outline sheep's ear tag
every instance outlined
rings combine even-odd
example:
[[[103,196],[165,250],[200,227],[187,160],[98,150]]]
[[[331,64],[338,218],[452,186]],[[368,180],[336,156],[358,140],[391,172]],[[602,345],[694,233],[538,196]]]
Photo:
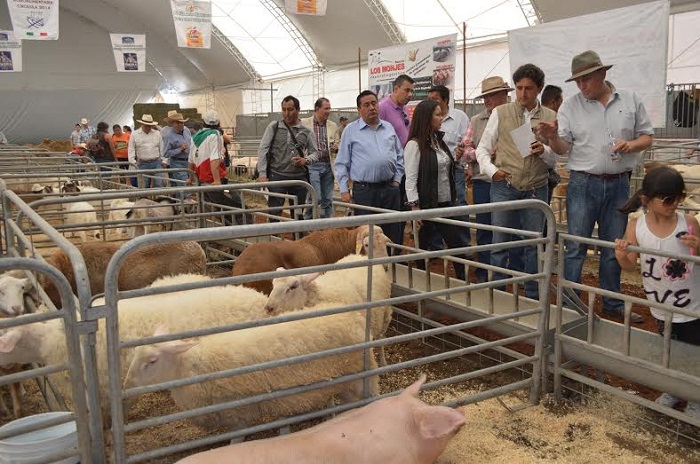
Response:
[[[363,246],[362,242],[357,241],[356,246],[355,254],[360,254],[361,250],[362,250]]]

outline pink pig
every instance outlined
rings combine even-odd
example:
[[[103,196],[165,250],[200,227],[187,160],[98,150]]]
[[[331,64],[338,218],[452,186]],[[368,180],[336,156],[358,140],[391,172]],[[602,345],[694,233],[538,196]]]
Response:
[[[293,464],[431,464],[441,455],[449,441],[465,423],[464,414],[448,407],[427,405],[417,398],[420,388],[427,378],[423,375],[419,380],[407,388],[399,395],[382,399],[355,410],[348,411],[333,419],[309,429],[287,435],[227,446],[193,455],[180,461],[179,464],[210,464],[219,463],[274,464],[278,463]]]

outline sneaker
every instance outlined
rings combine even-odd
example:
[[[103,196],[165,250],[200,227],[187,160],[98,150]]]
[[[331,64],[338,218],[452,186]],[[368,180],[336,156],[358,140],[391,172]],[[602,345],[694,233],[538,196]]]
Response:
[[[655,403],[665,407],[674,408],[683,401],[679,398],[675,397],[674,396],[664,392],[660,396],[656,398]],[[696,406],[700,407],[697,403]],[[697,411],[700,412],[700,410]]]
[[[700,419],[700,403],[691,402],[689,401],[684,411],[685,413],[686,414],[694,418],[699,419]]]
[[[624,308],[615,309],[603,308],[602,313],[604,315],[616,319],[624,320]],[[631,316],[630,318],[632,323],[639,323],[644,322],[644,318],[639,314],[631,311]]]

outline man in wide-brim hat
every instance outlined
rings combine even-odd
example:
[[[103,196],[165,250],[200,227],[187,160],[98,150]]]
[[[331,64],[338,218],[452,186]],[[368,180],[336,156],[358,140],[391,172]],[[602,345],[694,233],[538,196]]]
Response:
[[[619,90],[606,80],[607,72],[613,65],[604,64],[597,52],[589,50],[576,55],[572,60],[570,81],[575,81],[580,92],[566,99],[559,109],[557,121],[540,124],[539,134],[548,139],[553,150],[561,155],[568,153],[567,167],[571,172],[567,193],[567,222],[569,234],[590,238],[597,222],[599,239],[611,242],[624,236],[628,217],[618,210],[629,199],[630,177],[640,158],[640,153],[653,143],[653,127],[639,96],[631,91]],[[600,288],[620,294],[621,270],[612,248],[602,247],[599,269]],[[566,252],[565,278],[580,283],[582,268],[587,252],[586,244],[568,241]],[[622,300],[603,296],[603,314],[619,319],[623,318],[624,306]],[[631,322],[641,322],[644,318],[633,312]]]
[[[190,131],[184,124],[188,119],[176,110],[168,112],[168,116],[163,120],[170,125],[162,129],[161,132],[164,149],[164,165],[173,169],[182,169],[182,171],[167,173],[171,180],[170,185],[173,187],[185,187],[186,183],[189,178],[189,173],[187,173],[189,152],[192,145],[192,139]],[[179,196],[184,198],[184,194],[180,193]]]
[[[490,76],[483,80],[481,84],[481,93],[475,98],[484,98],[487,96],[496,94],[502,92],[509,92],[515,90],[507,84],[501,76]]]
[[[164,146],[160,131],[154,129],[157,124],[151,114],[143,114],[142,118],[137,120],[141,125],[138,129],[133,131],[128,143],[128,153],[129,165],[136,166],[139,170],[148,169],[157,169],[161,167],[163,163]],[[143,187],[144,181],[146,187],[150,187],[159,188],[163,186],[163,180],[159,174],[153,173],[147,177],[139,175],[139,187]]]

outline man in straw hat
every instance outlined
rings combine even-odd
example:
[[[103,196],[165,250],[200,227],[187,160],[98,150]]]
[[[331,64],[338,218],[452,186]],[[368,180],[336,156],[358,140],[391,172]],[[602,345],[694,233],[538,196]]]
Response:
[[[548,139],[551,146],[559,154],[569,153],[567,168],[571,171],[567,194],[567,215],[568,233],[590,238],[597,222],[599,239],[612,242],[624,235],[628,217],[617,210],[628,200],[630,176],[638,161],[640,152],[652,144],[654,128],[637,93],[616,89],[606,78],[606,72],[613,66],[603,64],[598,54],[590,50],[575,56],[572,61],[570,81],[575,81],[580,92],[566,99],[558,111],[558,121],[542,123],[539,134]],[[602,247],[599,268],[600,288],[619,293],[621,270],[612,248]],[[565,278],[580,283],[582,268],[587,252],[587,245],[568,241],[565,258]],[[625,309],[622,300],[603,297],[603,313],[620,319]],[[633,312],[632,322],[641,322],[643,318]]]
[[[535,138],[533,132],[542,121],[554,121],[557,113],[539,104],[538,97],[545,84],[544,72],[533,64],[526,64],[519,67],[513,75],[516,93],[516,101],[499,106],[492,111],[476,151],[477,160],[481,171],[492,179],[490,194],[492,202],[508,202],[525,199],[547,200],[548,182],[548,169],[556,165],[556,155],[540,140]],[[537,209],[501,210],[492,212],[492,225],[540,233],[544,226],[544,213]],[[491,252],[491,265],[532,274],[539,272],[536,246],[519,247],[523,254],[523,267],[519,268],[518,252],[510,247],[502,247]],[[528,280],[524,284],[526,297],[539,299],[538,281]],[[493,243],[504,243],[521,238],[499,230],[493,232]],[[519,144],[517,134],[524,128],[528,138],[524,147]],[[494,273],[494,279],[501,279],[506,276],[501,273]]]
[[[164,162],[169,168],[176,169],[183,169],[183,171],[173,172],[168,173],[171,180],[171,187],[184,187],[189,178],[189,174],[186,170],[188,166],[189,153],[192,142],[190,131],[185,127],[184,123],[188,120],[180,113],[176,111],[170,111],[164,121],[170,125],[161,131],[164,149]]]
[[[151,114],[144,114],[141,119],[136,120],[141,124],[139,129],[133,131],[129,140],[128,151],[129,164],[136,167],[140,170],[148,169],[153,170],[160,168],[163,163],[163,159],[164,147],[160,132],[153,128],[157,125]],[[159,174],[153,173],[145,176],[145,187],[159,188],[163,186],[163,180]],[[139,177],[139,186],[143,187],[144,182],[141,175]]]
[[[472,117],[462,143],[464,152],[463,159],[468,165],[467,176],[471,176],[472,182],[473,204],[479,204],[490,203],[491,178],[485,174],[481,173],[476,158],[476,148],[479,144],[491,113],[495,108],[508,102],[508,93],[514,89],[507,84],[501,76],[489,76],[481,82],[481,94],[475,98],[482,98],[485,107],[483,111]],[[491,230],[477,229],[476,234],[477,245],[488,245],[492,243],[492,234]],[[476,221],[481,224],[491,224],[491,214],[487,212],[476,215]],[[483,282],[487,280],[487,271],[477,267],[475,271],[477,282]],[[479,263],[490,264],[490,251],[482,251],[478,253]],[[519,266],[523,267],[521,257]],[[515,261],[514,257],[511,257],[511,262]]]
[[[94,137],[97,131],[95,126],[89,125],[89,119],[84,117],[80,119],[79,142],[82,143],[87,143],[90,139]]]

